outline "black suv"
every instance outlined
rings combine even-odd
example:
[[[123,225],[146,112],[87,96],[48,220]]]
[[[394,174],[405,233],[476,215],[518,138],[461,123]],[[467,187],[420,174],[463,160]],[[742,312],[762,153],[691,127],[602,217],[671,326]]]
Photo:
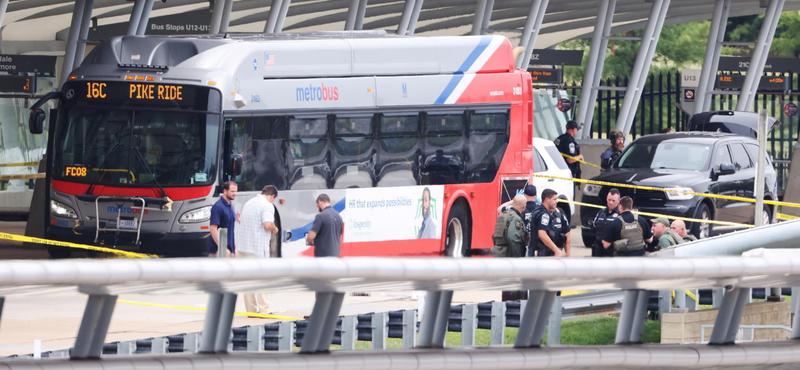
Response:
[[[617,187],[622,196],[631,196],[634,201],[634,208],[640,211],[707,220],[709,219],[752,224],[754,220],[755,207],[752,203],[689,195],[668,190],[691,190],[697,193],[709,193],[753,198],[758,150],[758,143],[753,137],[717,132],[681,132],[679,133],[659,134],[640,137],[628,146],[609,170],[590,180],[664,188],[668,191],[645,190]],[[590,227],[598,209],[582,206],[580,210],[584,245],[590,246],[595,241],[594,232]],[[584,185],[582,202],[605,206],[605,199],[611,186]],[[687,222],[687,226],[696,237],[702,238],[736,229],[736,227]],[[768,154],[765,173],[766,181],[765,199],[777,200],[776,175]],[[762,215],[766,223],[772,222],[775,213],[775,206],[765,205]]]

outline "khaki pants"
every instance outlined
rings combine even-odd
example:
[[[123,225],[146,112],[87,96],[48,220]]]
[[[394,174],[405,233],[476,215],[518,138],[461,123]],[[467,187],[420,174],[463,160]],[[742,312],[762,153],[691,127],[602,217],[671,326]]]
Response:
[[[247,312],[264,314],[268,314],[269,303],[268,294],[244,294],[244,301]],[[258,258],[258,256],[254,254],[243,252],[239,252],[238,254],[240,258]]]

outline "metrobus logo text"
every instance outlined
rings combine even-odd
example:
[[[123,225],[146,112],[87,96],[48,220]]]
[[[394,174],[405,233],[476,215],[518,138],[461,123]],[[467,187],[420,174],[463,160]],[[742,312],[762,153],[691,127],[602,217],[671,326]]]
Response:
[[[311,101],[337,101],[339,98],[338,87],[326,87],[323,82],[319,87],[312,84],[307,87],[300,87],[296,88],[296,101],[300,102]]]
[[[119,213],[136,214],[140,214],[142,210],[140,209],[142,208],[125,207],[121,207],[109,206],[107,208],[107,212],[110,213]],[[143,214],[149,214],[149,210],[145,209]]]

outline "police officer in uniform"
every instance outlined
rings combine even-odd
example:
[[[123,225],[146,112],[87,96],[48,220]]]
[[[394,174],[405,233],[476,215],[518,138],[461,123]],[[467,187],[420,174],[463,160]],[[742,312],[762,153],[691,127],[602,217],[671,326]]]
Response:
[[[592,257],[613,257],[613,249],[609,250],[604,248],[602,242],[609,224],[619,217],[619,212],[618,207],[620,199],[620,193],[618,189],[612,187],[607,194],[607,208],[601,209],[596,215],[592,224],[592,228],[595,234],[595,241],[592,247]]]
[[[614,249],[615,256],[626,257],[644,256],[646,252],[645,245],[652,242],[653,236],[650,224],[643,217],[634,215],[631,211],[633,206],[633,201],[630,197],[626,196],[620,199],[619,209],[621,212],[618,218],[613,221],[609,226],[602,241],[604,249]]]
[[[573,178],[580,178],[581,173],[580,164],[577,160],[584,160],[583,156],[580,152],[580,148],[578,144],[575,140],[575,137],[580,126],[574,121],[568,121],[566,125],[566,132],[555,139],[554,142],[560,153],[568,155],[576,159],[564,157],[572,174]],[[577,187],[579,183],[575,183]]]
[[[567,255],[555,244],[556,232],[553,226],[555,218],[554,213],[556,209],[557,199],[557,193],[551,189],[545,189],[542,194],[542,204],[534,214],[531,224],[531,245],[536,248],[529,248],[528,257],[534,257],[534,249],[539,257],[549,257],[551,256],[562,257]]]

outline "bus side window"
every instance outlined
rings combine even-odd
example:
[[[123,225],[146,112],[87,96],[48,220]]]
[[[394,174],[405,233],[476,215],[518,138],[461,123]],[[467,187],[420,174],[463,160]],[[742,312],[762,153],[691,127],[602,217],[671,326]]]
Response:
[[[469,132],[467,148],[466,178],[465,182],[471,183],[492,182],[497,174],[498,168],[508,146],[509,134],[509,116],[508,111],[478,111],[470,115],[469,125]]]
[[[379,147],[376,166],[377,186],[381,187],[394,186],[413,186],[419,184],[419,167],[422,145],[419,137],[420,127],[420,119],[418,114],[402,113],[386,113],[378,116],[379,126]]]
[[[233,118],[231,129],[232,134],[231,145],[231,153],[242,155],[244,160],[242,174],[234,179],[237,183],[240,191],[258,191],[267,185],[272,185],[281,190],[287,189],[288,174],[286,157],[287,147],[286,139],[288,135],[287,118],[283,116],[259,116],[261,117]]]
[[[372,187],[374,183],[374,164],[373,160],[375,152],[374,146],[375,142],[373,114],[363,114],[365,115],[337,116],[334,122],[332,166],[333,175],[332,180],[334,188],[357,188]]]
[[[465,168],[464,159],[466,140],[465,129],[465,113],[460,112],[456,113],[427,113],[425,120],[423,151],[424,155],[421,173],[422,185],[435,184],[452,184],[464,182],[464,172]]]
[[[289,189],[328,189],[331,171],[330,159],[331,155],[330,144],[328,139],[329,121],[327,116],[298,116],[289,118],[289,154],[287,160]]]

